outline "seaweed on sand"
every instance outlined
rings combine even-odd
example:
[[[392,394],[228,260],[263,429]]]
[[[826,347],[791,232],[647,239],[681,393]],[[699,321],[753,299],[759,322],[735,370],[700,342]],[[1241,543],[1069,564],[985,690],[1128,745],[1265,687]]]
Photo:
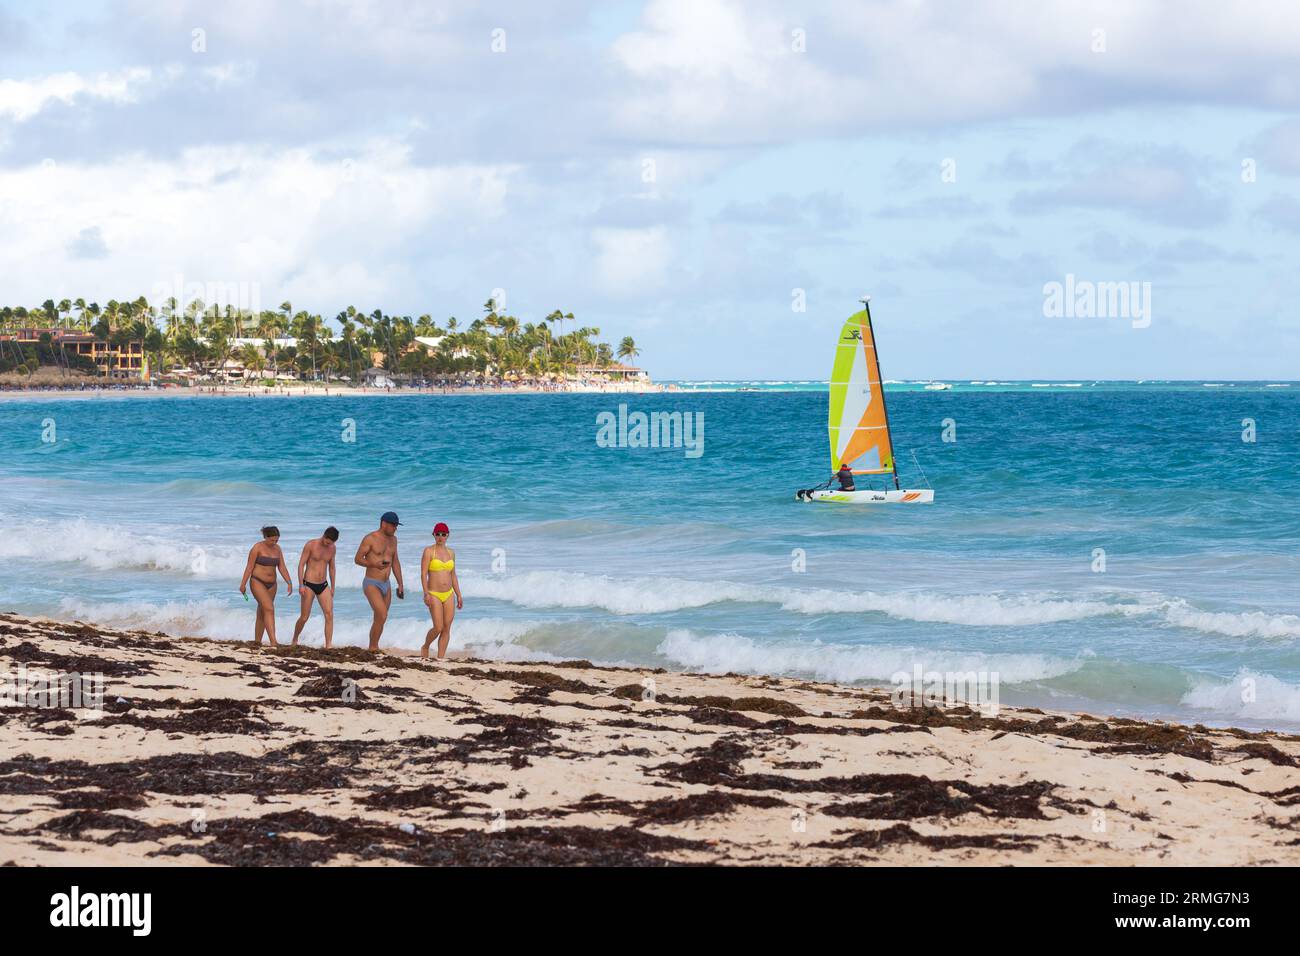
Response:
[[[856,849],[879,850],[891,845],[913,843],[937,850],[976,848],[1031,851],[1040,840],[1036,837],[1018,834],[1002,834],[948,835],[928,836],[921,834],[906,824],[895,824],[887,828],[857,831],[846,838],[838,841],[824,841],[812,844],[817,847],[835,849]]]
[[[628,827],[601,829],[585,827],[519,827],[463,829],[429,832],[412,827],[407,829],[350,818],[342,819],[298,810],[255,817],[232,817],[209,820],[198,834],[183,826],[151,826],[119,814],[78,811],[50,822],[45,829],[76,836],[102,831],[108,834],[94,841],[102,843],[160,841],[177,836],[189,836],[152,852],[151,856],[180,856],[195,854],[212,863],[239,866],[310,865],[328,863],[343,855],[362,861],[382,860],[418,865],[583,865],[662,866],[670,863],[655,853],[706,850],[702,842],[650,834]]]

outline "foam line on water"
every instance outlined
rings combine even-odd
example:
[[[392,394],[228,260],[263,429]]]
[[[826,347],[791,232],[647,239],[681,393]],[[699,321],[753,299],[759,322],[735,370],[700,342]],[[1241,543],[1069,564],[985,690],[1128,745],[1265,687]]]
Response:
[[[1011,684],[1048,679],[1064,675],[1082,666],[1081,662],[1036,654],[995,654],[897,646],[832,645],[819,642],[760,643],[735,633],[701,635],[688,629],[671,629],[656,650],[672,665],[712,673],[742,673],[789,676],[845,683],[889,680],[897,672],[911,673],[918,663],[924,671],[951,672],[998,672],[1000,681]]]
[[[173,636],[199,636],[228,640],[251,640],[254,615],[249,604],[231,605],[220,599],[154,604],[142,601],[114,602],[90,602],[68,597],[60,602],[60,617],[91,621],[108,627],[157,631]],[[453,647],[479,657],[502,660],[556,660],[556,655],[528,647],[520,641],[539,626],[540,622],[482,618],[457,619],[453,626]],[[409,616],[389,618],[383,635],[383,646],[419,649],[430,626],[426,616]],[[341,646],[367,646],[370,618],[364,612],[344,614],[336,611],[334,643]],[[277,609],[277,638],[284,643],[291,639],[299,605],[294,601],[290,606],[280,605]],[[314,609],[301,640],[318,647],[323,641],[323,622],[319,610]]]
[[[685,610],[725,602],[778,604],[784,610],[807,615],[877,612],[908,620],[983,626],[1014,626],[1040,624],[1146,609],[1144,605],[1024,595],[943,595],[925,592],[876,593],[770,587],[723,581],[693,581],[669,578],[616,579],[606,576],[563,571],[535,571],[509,575],[478,576],[462,579],[468,593],[533,608],[599,608],[615,614],[652,614]]]
[[[1264,723],[1281,720],[1300,724],[1300,686],[1286,682],[1268,674],[1242,669],[1230,681],[1201,680],[1181,698],[1184,706],[1207,713],[1217,719],[1251,721]]]
[[[466,593],[530,608],[596,608],[620,615],[669,613],[728,602],[774,604],[786,611],[806,615],[879,613],[901,620],[980,627],[1026,627],[1107,616],[1150,617],[1160,624],[1231,637],[1277,639],[1300,639],[1300,616],[1256,611],[1235,612],[1199,610],[1183,599],[1148,593],[1111,592],[1084,598],[1038,593],[1016,594],[943,594],[926,591],[875,592],[771,587],[732,582],[649,577],[622,579],[558,570],[502,575],[467,576],[461,580]]]

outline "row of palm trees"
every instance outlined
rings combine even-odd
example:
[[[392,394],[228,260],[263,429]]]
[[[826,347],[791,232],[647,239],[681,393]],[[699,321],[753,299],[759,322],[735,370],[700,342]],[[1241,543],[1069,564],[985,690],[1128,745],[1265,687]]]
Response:
[[[465,327],[453,316],[441,327],[429,316],[389,315],[378,309],[367,314],[350,305],[329,321],[284,301],[278,310],[254,311],[193,301],[182,305],[171,297],[155,307],[142,297],[128,303],[111,300],[104,306],[83,300],[47,300],[38,308],[0,307],[0,334],[34,326],[89,332],[116,345],[141,340],[151,368],[165,372],[183,365],[200,374],[210,374],[234,359],[256,373],[292,371],[304,379],[328,380],[346,377],[356,382],[365,370],[378,364],[388,372],[419,378],[463,378],[475,375],[536,379],[576,375],[579,366],[611,367],[615,360],[632,361],[641,353],[631,337],[624,337],[616,348],[597,340],[601,329],[585,326],[562,332],[563,323],[578,323],[572,313],[556,310],[534,324],[499,310],[493,299],[483,305],[484,314]],[[437,339],[435,348],[418,347],[416,338]],[[260,340],[257,346],[236,342],[250,337]],[[296,339],[294,346],[281,345],[284,338]]]

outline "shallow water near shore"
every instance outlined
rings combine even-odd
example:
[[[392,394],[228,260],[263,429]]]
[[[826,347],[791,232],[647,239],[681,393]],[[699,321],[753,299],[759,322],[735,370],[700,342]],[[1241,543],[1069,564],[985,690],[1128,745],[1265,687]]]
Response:
[[[0,594],[3,609],[183,634],[251,637],[252,609],[235,590],[248,550],[263,523],[277,523],[292,572],[301,544],[332,523],[341,530],[336,641],[363,644],[369,619],[351,556],[360,537],[390,508],[402,515],[401,553],[410,586],[434,521],[451,524],[465,598],[452,643],[479,656],[596,661],[884,684],[897,671],[996,671],[1003,702],[1254,727],[1300,727],[1300,397],[1296,389],[1244,383],[1217,388],[1175,383],[1036,388],[1033,382],[933,391],[918,383],[891,389],[889,403],[905,484],[921,484],[911,448],[938,494],[935,506],[869,508],[795,503],[792,491],[822,481],[827,471],[824,388],[709,383],[707,391],[638,395],[412,396],[0,402],[0,555],[8,570]],[[608,448],[597,445],[598,414],[630,410],[704,413],[704,453],[695,459],[682,448]],[[429,622],[423,603],[411,596],[395,603],[385,642],[418,648]],[[299,601],[280,593],[280,637],[288,638]],[[1255,442],[1243,442],[1244,419],[1255,422]],[[956,442],[942,441],[945,419],[954,423]],[[317,615],[305,639],[321,640]]]

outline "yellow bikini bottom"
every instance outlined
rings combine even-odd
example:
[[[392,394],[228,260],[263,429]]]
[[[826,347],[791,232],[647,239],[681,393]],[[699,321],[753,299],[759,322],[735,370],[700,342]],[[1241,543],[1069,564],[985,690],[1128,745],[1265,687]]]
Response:
[[[431,591],[429,592],[441,602],[446,603],[453,593],[452,589],[443,592],[435,591]]]

